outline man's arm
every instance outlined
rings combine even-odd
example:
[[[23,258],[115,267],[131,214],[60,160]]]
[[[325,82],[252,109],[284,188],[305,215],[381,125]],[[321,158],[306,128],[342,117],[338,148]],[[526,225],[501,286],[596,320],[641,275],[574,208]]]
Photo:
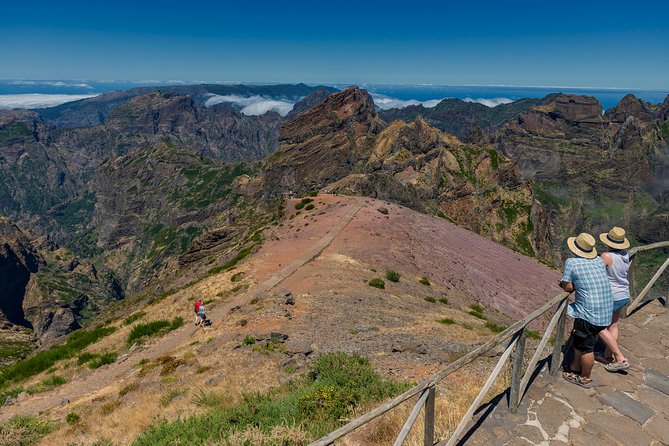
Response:
[[[560,283],[560,287],[565,291],[568,292],[572,292],[575,290],[572,282],[561,281]]]

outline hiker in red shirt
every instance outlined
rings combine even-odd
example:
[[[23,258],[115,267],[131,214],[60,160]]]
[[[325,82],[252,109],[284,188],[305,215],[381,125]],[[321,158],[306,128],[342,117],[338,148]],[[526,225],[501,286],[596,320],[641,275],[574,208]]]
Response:
[[[194,305],[195,323],[195,325],[200,325],[202,322],[202,316],[201,316],[203,313],[204,307],[203,303],[199,300],[197,300]]]

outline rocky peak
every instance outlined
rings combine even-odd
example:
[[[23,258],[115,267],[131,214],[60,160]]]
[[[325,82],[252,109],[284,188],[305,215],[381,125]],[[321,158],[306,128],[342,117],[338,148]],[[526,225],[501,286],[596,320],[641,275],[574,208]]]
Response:
[[[606,111],[605,115],[611,122],[623,124],[629,117],[632,117],[646,123],[653,121],[653,114],[646,103],[632,94],[628,94],[620,100],[618,104],[613,108]]]
[[[551,117],[563,119],[571,122],[601,124],[602,120],[602,107],[600,102],[594,97],[569,94],[558,94],[553,97],[552,101],[546,103],[536,108],[549,114]]]
[[[317,189],[350,173],[358,162],[368,158],[373,141],[385,125],[377,115],[372,98],[366,91],[355,87],[351,87],[334,94],[312,108],[296,116],[281,127],[278,151],[268,159],[265,171],[264,194],[268,199],[280,193],[290,191],[297,192]]]

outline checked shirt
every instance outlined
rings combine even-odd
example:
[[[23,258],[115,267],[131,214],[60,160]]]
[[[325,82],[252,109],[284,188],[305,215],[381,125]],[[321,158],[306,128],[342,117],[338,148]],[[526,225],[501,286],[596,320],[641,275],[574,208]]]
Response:
[[[605,263],[599,256],[593,259],[577,258],[569,258],[565,262],[562,281],[572,282],[575,289],[575,301],[569,305],[568,314],[574,318],[583,319],[595,326],[607,326],[611,323],[613,310],[613,299]]]

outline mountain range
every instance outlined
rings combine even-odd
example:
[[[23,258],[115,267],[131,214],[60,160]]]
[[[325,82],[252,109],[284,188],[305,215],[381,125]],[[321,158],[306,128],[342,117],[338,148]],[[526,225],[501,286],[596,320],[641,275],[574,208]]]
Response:
[[[379,111],[366,91],[354,86],[341,91],[299,84],[290,86],[191,86],[143,88],[111,93],[47,109],[0,111],[0,213],[2,217],[0,268],[12,281],[2,286],[1,307],[5,326],[28,326],[44,341],[55,339],[89,320],[111,302],[132,294],[155,296],[195,280],[257,246],[259,230],[277,220],[285,196],[324,192],[369,196],[390,201],[440,217],[556,267],[561,261],[564,237],[584,229],[595,233],[614,224],[625,225],[636,240],[651,241],[669,238],[669,97],[661,104],[649,104],[629,95],[606,113],[594,97],[560,94],[490,107],[453,99],[445,100],[432,109],[419,106]],[[262,95],[300,100],[285,118],[274,111],[255,116],[242,114],[238,105],[226,103],[205,106],[211,95]]]

